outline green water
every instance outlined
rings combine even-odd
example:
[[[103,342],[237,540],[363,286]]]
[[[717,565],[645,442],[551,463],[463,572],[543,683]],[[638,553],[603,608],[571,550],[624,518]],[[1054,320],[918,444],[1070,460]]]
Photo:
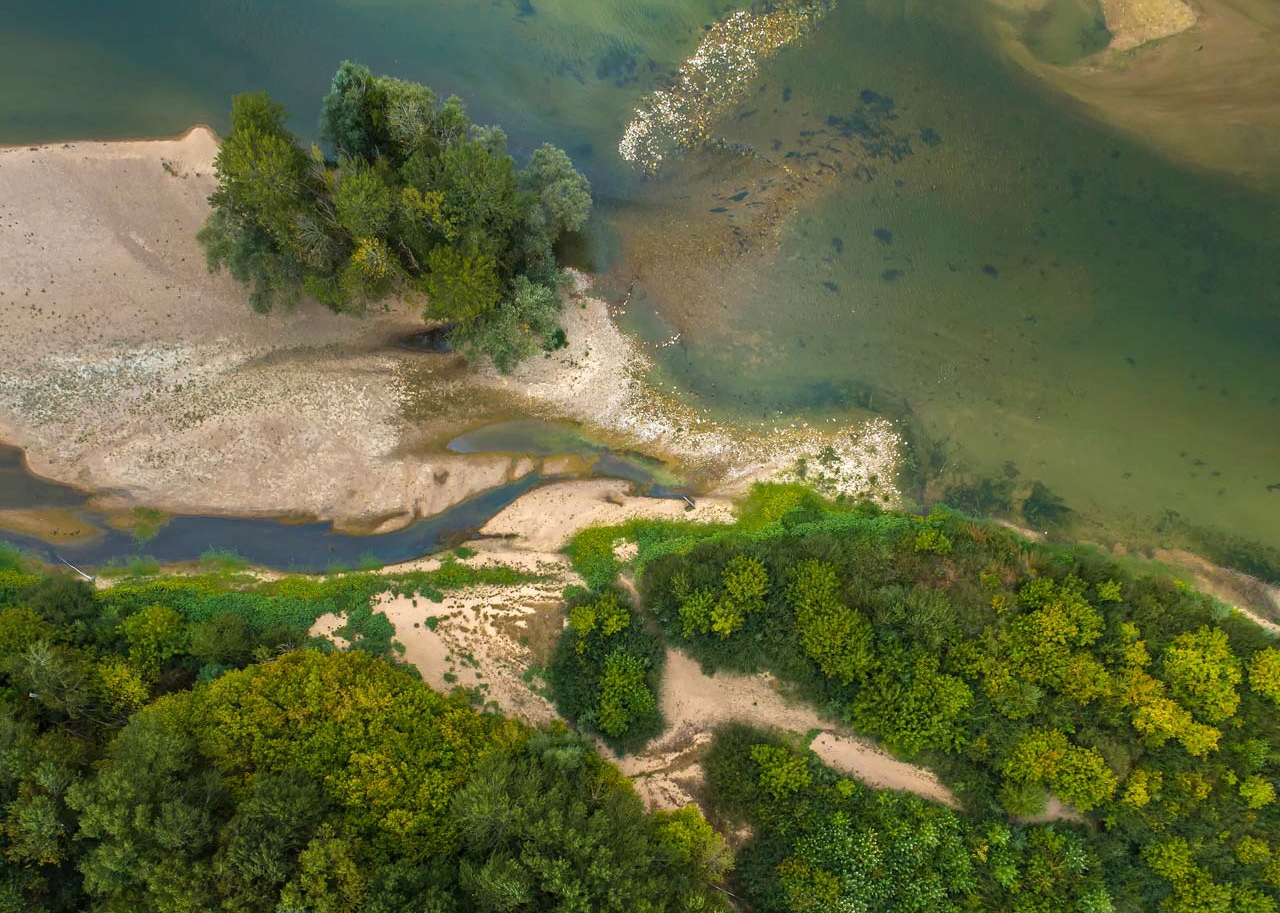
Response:
[[[843,168],[783,229],[776,252],[723,269],[691,270],[684,278],[722,318],[679,346],[659,349],[663,370],[695,397],[748,420],[868,403],[912,424],[921,450],[933,449],[934,494],[977,476],[1015,477],[1014,488],[1040,479],[1077,513],[1117,532],[1149,529],[1167,512],[1266,542],[1280,543],[1280,224],[1277,201],[1213,176],[1184,170],[1098,125],[986,50],[977,25],[922,16],[876,15],[860,3],[845,3],[805,48],[783,53],[762,75],[763,90],[719,126],[720,136],[752,146],[777,163],[827,163]],[[719,217],[745,225],[753,192],[734,205],[720,195],[689,203],[728,210]],[[635,323],[657,339],[669,330],[637,307]],[[678,326],[681,306],[658,298],[656,312]]]
[[[816,173],[772,248],[755,251],[726,268],[688,253],[701,223],[671,217],[684,211],[746,225],[754,199],[720,199],[740,160],[706,155],[656,181],[636,177],[617,157],[616,144],[634,106],[694,51],[706,25],[741,4],[700,0],[306,0],[93,3],[11,0],[0,6],[0,143],[171,134],[201,120],[223,128],[230,93],[265,87],[290,107],[297,130],[310,135],[328,78],[342,57],[465,96],[476,120],[502,122],[519,151],[547,139],[568,147],[599,189],[604,211],[587,254],[621,290],[637,280],[630,326],[655,340],[688,322],[681,345],[657,349],[660,374],[677,381],[689,399],[740,420],[883,410],[909,427],[934,494],[983,476],[1042,482],[1097,528],[1149,529],[1167,512],[1276,545],[1280,536],[1280,203],[1220,176],[1187,170],[1100,126],[1066,98],[1007,62],[991,37],[992,9],[974,0],[932,5],[910,0],[844,0],[808,41],[765,64],[750,99],[718,125],[719,135],[758,151],[752,166],[765,174]],[[1068,64],[1104,42],[1094,0],[1057,0],[1016,30],[1039,60]],[[669,261],[633,270],[613,239],[654,218],[651,201],[668,193],[659,224],[647,227],[672,242]]]

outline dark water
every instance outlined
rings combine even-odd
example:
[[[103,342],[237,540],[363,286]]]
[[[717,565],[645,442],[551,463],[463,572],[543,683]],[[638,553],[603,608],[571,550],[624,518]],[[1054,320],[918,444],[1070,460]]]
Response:
[[[883,412],[910,425],[936,493],[982,478],[1008,479],[1022,493],[1038,479],[1099,530],[1147,530],[1168,513],[1264,542],[1280,539],[1280,202],[1225,176],[1178,165],[1136,137],[1122,136],[1010,60],[1001,44],[1010,33],[1041,62],[1066,65],[1100,48],[1107,38],[1096,0],[1048,0],[1038,13],[1012,21],[1008,3],[842,0],[806,43],[764,64],[746,100],[713,128],[747,157],[703,156],[655,181],[639,178],[618,158],[616,145],[635,105],[696,49],[705,27],[742,3],[672,0],[392,0],[377,4],[317,0],[124,2],[9,0],[0,6],[0,142],[169,134],[200,120],[224,127],[229,93],[265,87],[291,107],[296,129],[310,135],[329,75],[344,56],[465,96],[476,120],[504,123],[518,152],[549,139],[569,149],[598,187],[606,214],[581,260],[602,266],[627,260],[616,239],[651,233],[661,256],[612,277],[621,290],[637,279],[629,320],[655,342],[684,324],[682,343],[657,350],[661,375],[702,406],[739,420]],[[749,226],[763,206],[756,186],[735,180],[749,167],[755,176],[806,181],[768,241],[728,265],[698,248],[711,214],[724,226]],[[1166,107],[1195,102],[1170,95]]]
[[[18,448],[0,443],[0,510],[37,508],[56,508],[77,507],[85,503],[88,497],[85,493],[72,487],[48,481],[32,474],[27,467],[22,451]]]
[[[478,494],[435,516],[419,520],[403,530],[374,536],[347,535],[334,531],[330,523],[289,523],[267,519],[177,515],[164,524],[153,538],[141,543],[130,532],[101,527],[104,531],[93,538],[54,546],[34,537],[0,530],[0,542],[8,542],[52,564],[61,558],[81,568],[124,563],[136,558],[147,558],[166,564],[193,561],[210,552],[231,552],[255,566],[302,573],[319,573],[335,567],[351,568],[370,557],[385,565],[405,561],[460,543],[519,496],[547,480],[533,472],[517,481]],[[91,522],[104,519],[88,511],[83,516]],[[48,501],[25,506],[48,506]]]

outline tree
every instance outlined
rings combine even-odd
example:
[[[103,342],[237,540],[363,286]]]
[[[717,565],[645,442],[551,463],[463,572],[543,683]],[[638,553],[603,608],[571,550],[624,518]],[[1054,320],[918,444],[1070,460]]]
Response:
[[[1249,668],[1249,685],[1252,690],[1280,705],[1280,649],[1271,647],[1257,651],[1251,658]]]
[[[758,769],[758,781],[761,788],[775,799],[782,799],[808,786],[811,782],[811,776],[806,759],[784,748],[766,744],[757,744],[751,748],[750,754]]]
[[[1072,745],[1062,732],[1055,730],[1035,730],[1022,738],[1004,762],[1003,771],[1008,780],[1015,783],[1042,784],[1080,811],[1088,811],[1111,797],[1117,785],[1116,777],[1097,750]]]
[[[329,144],[341,155],[354,159],[372,160],[379,154],[379,131],[375,119],[380,94],[377,82],[368,68],[349,61],[343,61],[332,79],[329,92],[323,99],[320,126],[320,138]]]
[[[432,249],[427,264],[430,271],[425,279],[425,290],[428,297],[427,315],[454,322],[466,329],[475,328],[493,312],[499,301],[500,287],[495,261],[491,255],[474,250],[462,251],[442,244]]]
[[[942,672],[936,655],[921,653],[912,656],[897,649],[882,656],[879,666],[868,676],[850,706],[850,718],[855,726],[878,735],[895,749],[909,755],[925,749],[956,751],[965,744],[964,715],[973,702],[972,690],[960,679]]]
[[[818,664],[824,674],[847,685],[869,667],[872,661],[872,627],[860,614],[846,606],[840,599],[838,578],[833,564],[808,559],[796,567],[794,579],[787,593],[788,601],[795,613],[795,620],[805,652]]]
[[[536,150],[525,172],[518,172],[501,128],[473,126],[456,96],[441,103],[427,86],[370,73],[369,69],[346,60],[335,74],[323,103],[320,132],[333,157],[313,145],[308,156],[285,126],[285,110],[262,93],[234,97],[231,130],[217,160],[218,188],[210,198],[214,211],[199,235],[211,270],[226,268],[250,289],[250,304],[260,312],[296,302],[304,293],[337,312],[363,312],[369,304],[398,293],[425,291],[429,300],[425,315],[451,322],[454,346],[471,357],[488,354],[504,373],[540,347],[552,348],[564,340],[558,324],[560,272],[552,246],[562,232],[582,227],[590,210],[590,188],[563,152],[549,145]]]
[[[535,151],[527,168],[520,174],[519,188],[532,199],[524,217],[519,243],[524,261],[531,273],[542,275],[555,266],[554,245],[564,233],[580,231],[586,224],[592,205],[590,186],[585,177],[575,170],[567,154],[555,146],[544,144]]]
[[[342,227],[355,239],[381,239],[390,228],[393,208],[393,193],[385,180],[374,167],[355,160],[347,167],[339,171],[333,194],[333,202],[337,218]]]
[[[474,360],[483,355],[489,356],[500,373],[509,373],[520,362],[540,349],[547,350],[555,347],[559,325],[561,302],[554,289],[534,282],[524,276],[516,276],[510,298],[495,309],[491,316],[470,328],[460,327],[453,332],[452,341],[468,359]]]
[[[129,659],[146,678],[154,679],[165,662],[186,650],[189,636],[184,620],[173,610],[163,605],[153,605],[126,618],[121,626],[129,646]]]
[[[656,639],[613,591],[607,591],[570,607],[569,624],[558,641],[548,669],[552,700],[562,715],[575,724],[602,733],[614,748],[626,751],[641,745],[662,730],[663,724],[656,697],[664,656]]]
[[[752,556],[740,555],[729,560],[722,573],[723,589],[711,613],[710,620],[710,629],[722,638],[728,637],[742,626],[747,616],[761,611],[764,607],[764,598],[768,591],[769,581],[767,572],[762,562]]]
[[[636,720],[656,710],[656,698],[645,682],[648,664],[643,657],[619,649],[612,652],[605,659],[599,682],[599,698],[596,715],[596,722],[601,731],[616,738],[625,734]]]
[[[96,615],[97,610],[92,587],[81,579],[64,574],[44,577],[21,593],[19,599],[20,605],[36,613],[51,624],[59,626],[89,621]]]
[[[465,896],[461,909],[520,911],[526,913],[579,910],[603,913],[656,913],[663,910],[724,910],[725,904],[711,887],[720,868],[718,845],[683,814],[679,821],[648,819],[628,782],[600,760],[582,738],[571,732],[536,733],[510,753],[491,753],[468,784],[454,797],[453,808],[462,841],[461,886]]]
[[[1240,664],[1232,651],[1225,630],[1203,626],[1196,631],[1180,634],[1164,652],[1162,659],[1163,672],[1169,683],[1172,697],[1209,723],[1220,723],[1233,716],[1239,703],[1236,687],[1242,679]]]

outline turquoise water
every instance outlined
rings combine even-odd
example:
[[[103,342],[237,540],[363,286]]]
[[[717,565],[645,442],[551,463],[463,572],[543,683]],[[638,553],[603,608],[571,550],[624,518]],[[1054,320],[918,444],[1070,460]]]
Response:
[[[0,142],[171,134],[198,120],[222,127],[230,93],[264,87],[291,107],[296,130],[310,135],[329,75],[343,57],[464,95],[476,120],[502,122],[519,151],[548,139],[568,148],[597,185],[603,211],[584,254],[619,292],[635,284],[630,326],[655,341],[680,331],[682,344],[658,349],[659,373],[715,413],[745,421],[885,412],[903,423],[915,444],[917,495],[924,501],[990,480],[1015,509],[1035,481],[1049,487],[1092,535],[1150,533],[1176,512],[1180,522],[1216,527],[1276,545],[1280,539],[1280,202],[1223,176],[1184,168],[1100,124],[1069,99],[1008,61],[994,28],[1010,16],[976,0],[939,4],[886,0],[842,1],[807,42],[765,63],[746,100],[714,129],[748,155],[700,154],[652,181],[635,175],[617,156],[616,144],[635,105],[693,52],[707,25],[741,4],[695,0],[352,0],[88,3],[11,0],[0,7]],[[1065,65],[1097,49],[1106,38],[1094,0],[1054,0],[1013,30],[1040,61]]]

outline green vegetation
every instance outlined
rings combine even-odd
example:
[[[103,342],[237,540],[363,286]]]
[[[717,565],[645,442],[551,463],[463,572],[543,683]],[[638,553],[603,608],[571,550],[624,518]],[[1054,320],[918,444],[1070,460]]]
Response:
[[[873,790],[820,764],[812,754],[802,753],[771,734],[741,726],[729,726],[718,733],[705,766],[715,811],[730,821],[749,824],[754,834],[739,854],[736,880],[754,910],[806,912],[860,910],[894,913],[975,910],[1107,912],[1113,909],[1101,878],[1101,865],[1078,834],[1052,826],[1024,827],[1000,821],[978,822],[912,795]]]
[[[482,584],[505,585],[526,582],[537,578],[503,566],[473,567],[448,559],[435,571],[395,574],[355,573],[326,578],[290,577],[264,582],[225,573],[151,579],[125,580],[97,594],[98,611],[111,618],[120,618],[154,604],[167,605],[189,622],[204,621],[219,615],[234,615],[255,632],[278,631],[283,641],[300,643],[316,619],[328,613],[345,616],[349,626],[363,624],[372,596],[389,591],[403,595],[421,595],[434,601],[442,600],[444,591]],[[372,648],[374,653],[383,653],[383,644]],[[363,646],[361,638],[356,637],[353,646]]]
[[[559,639],[547,673],[552,699],[561,714],[576,725],[600,733],[610,745],[619,750],[634,750],[662,731],[664,724],[658,708],[657,694],[665,656],[658,638],[644,629],[643,622],[615,591],[610,590],[570,606],[568,626]]]
[[[580,737],[562,729],[540,731],[470,708],[466,695],[442,696],[420,682],[412,669],[390,664],[368,636],[358,650],[289,649],[307,619],[343,607],[353,610],[347,625],[370,629],[369,597],[387,586],[417,592],[482,580],[516,582],[520,575],[448,566],[435,573],[392,578],[376,589],[371,575],[250,585],[224,576],[127,581],[101,592],[66,576],[44,577],[7,552],[0,555],[0,898],[2,911],[126,910],[139,913],[306,910],[327,913],[614,911],[726,910],[715,884],[728,868],[728,851],[695,809],[647,815],[627,781]]]
[[[752,493],[735,525],[634,524],[577,536],[570,554],[596,584],[609,566],[618,537],[634,541],[643,612],[709,670],[770,671],[827,713],[937,771],[965,807],[957,838],[972,864],[1000,849],[1002,860],[953,883],[942,882],[910,902],[853,889],[867,873],[850,867],[871,828],[881,849],[891,836],[942,849],[947,812],[856,790],[846,811],[829,792],[832,775],[751,746],[773,743],[758,733],[731,752],[738,773],[713,780],[712,803],[751,823],[762,855],[745,854],[737,879],[752,909],[790,911],[849,908],[933,910],[974,909],[1165,910],[1276,910],[1280,894],[1280,820],[1274,791],[1280,776],[1280,653],[1273,636],[1215,601],[1163,576],[1139,576],[1094,551],[1036,546],[1001,528],[940,511],[925,518],[823,501],[795,486],[766,486]],[[1042,813],[1050,793],[1085,815],[1083,824],[1036,830],[1011,827],[1010,819]],[[753,763],[758,794],[735,802],[731,785]],[[796,799],[846,816],[835,823],[792,805],[775,815],[767,810]],[[900,883],[925,885],[921,871],[946,867],[936,860],[905,870]],[[831,903],[807,906],[806,896],[829,896]]]
[[[469,357],[488,355],[503,372],[541,347],[554,348],[564,342],[558,321],[560,273],[554,250],[557,239],[584,226],[591,210],[590,186],[563,151],[548,144],[536,149],[522,172],[516,169],[501,128],[471,125],[457,96],[440,102],[428,87],[372,73],[364,67],[345,61],[336,73],[322,108],[321,133],[330,154],[315,146],[308,152],[285,126],[285,110],[262,92],[232,98],[232,127],[216,159],[219,187],[210,199],[215,210],[200,235],[211,270],[224,268],[250,288],[250,302],[259,312],[295,302],[305,294],[339,312],[359,313],[390,295],[426,296],[424,316],[449,322],[453,344]]]

